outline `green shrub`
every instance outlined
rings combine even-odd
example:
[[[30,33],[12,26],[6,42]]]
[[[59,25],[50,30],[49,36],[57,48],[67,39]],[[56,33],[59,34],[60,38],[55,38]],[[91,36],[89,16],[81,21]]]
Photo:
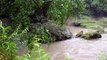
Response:
[[[78,16],[84,11],[85,7],[84,2],[85,4],[84,0],[74,0],[76,1],[72,0],[53,0],[48,12],[48,16],[53,20],[54,20],[60,24],[63,24],[66,20],[68,17],[73,16]]]
[[[15,31],[11,31],[11,27],[7,26],[9,27],[5,27],[2,25],[2,21],[0,24],[0,34],[1,32],[0,37],[0,59],[4,60],[2,59],[13,60],[22,60],[20,59],[27,60],[25,59],[31,60],[35,60],[36,59],[41,60],[46,59],[44,60],[49,60],[49,57],[48,56],[40,46],[40,43],[38,43],[38,40],[42,39],[35,36],[37,35],[32,35],[31,38],[29,34],[28,36],[28,28],[23,29],[25,30],[20,30],[21,26],[20,24]],[[18,51],[18,46],[17,46],[19,42],[23,42],[24,43],[28,41],[28,40],[31,41],[29,40],[33,41],[29,43],[28,46],[29,50],[32,46],[32,49],[28,51],[30,52],[27,53],[23,56],[19,56],[17,55]]]
[[[3,59],[12,60],[16,55],[17,51],[17,47],[14,41],[13,43],[11,39],[13,39],[11,37],[13,36],[9,36],[9,31],[10,27],[3,27],[2,25],[2,21],[0,24],[0,34],[1,32],[0,37],[0,52],[1,54],[0,55],[4,57],[5,58],[0,58]]]
[[[0,18],[2,14],[3,15],[8,14],[6,15],[11,16],[12,20],[16,22],[15,25],[18,25],[20,23],[24,25],[25,26],[29,24],[29,19],[28,15],[34,10],[37,8],[42,6],[42,4],[47,0],[10,0],[12,1],[8,0],[10,1],[5,0],[1,1],[2,4],[0,6],[1,10],[0,14]],[[65,23],[64,22],[70,15],[75,16],[79,16],[84,10],[85,9],[84,0],[74,0],[76,1],[72,0],[60,0],[62,1],[56,0],[52,0],[52,2],[47,13],[47,14],[50,18],[51,19],[56,21],[61,24]]]
[[[106,12],[107,14],[107,0],[85,0],[86,2],[86,9],[85,14],[88,15],[97,17],[102,16],[107,16]]]
[[[48,54],[41,48],[40,43],[37,42],[41,39],[36,37],[38,36],[35,35],[34,37],[29,40],[33,40],[32,41],[28,46],[28,48],[32,48],[29,50],[29,52],[22,56],[18,56],[14,58],[16,59],[13,60],[23,60],[21,59],[26,60],[50,60],[50,58]]]
[[[46,43],[51,43],[52,41],[52,37],[48,30],[40,24],[34,24],[32,25],[31,25],[29,29],[30,29],[30,31],[32,34],[29,35],[32,35],[33,33],[34,36],[36,33],[37,37],[42,38],[37,42]]]
[[[0,18],[2,15],[5,15],[5,16],[10,16],[11,14],[14,14],[15,12],[17,12],[18,5],[16,5],[14,3],[15,0],[2,0],[0,1]],[[15,6],[14,5],[15,5]]]

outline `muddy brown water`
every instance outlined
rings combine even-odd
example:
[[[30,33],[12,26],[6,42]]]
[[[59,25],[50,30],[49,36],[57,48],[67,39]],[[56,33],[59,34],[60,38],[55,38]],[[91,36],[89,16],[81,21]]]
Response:
[[[50,45],[46,44],[42,44],[42,46],[49,55],[50,55],[51,59],[52,60],[66,60],[66,58],[69,58],[69,60],[99,60],[98,57],[100,54],[100,53],[105,52],[103,53],[107,54],[107,34],[102,34],[102,38],[93,40],[87,40],[80,38],[76,38],[74,37],[71,39],[66,40],[52,43]],[[84,31],[88,29],[85,29],[77,27],[70,27],[69,29],[71,30],[74,35],[79,32],[79,31],[84,30]],[[105,28],[105,31],[107,31],[107,28]]]

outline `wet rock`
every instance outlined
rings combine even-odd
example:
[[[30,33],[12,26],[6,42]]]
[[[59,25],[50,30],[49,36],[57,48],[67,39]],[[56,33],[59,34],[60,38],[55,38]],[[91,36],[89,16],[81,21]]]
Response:
[[[81,37],[83,35],[83,31],[81,31],[75,36],[77,37]]]
[[[84,38],[88,40],[92,39],[101,38],[101,34],[94,32],[96,33],[86,33],[82,35],[82,38]]]
[[[65,29],[63,32],[63,34],[67,36],[69,39],[72,38],[73,34],[71,33],[69,29]]]
[[[85,33],[82,31],[80,32],[76,35],[76,37],[80,37],[88,40],[100,38],[102,37],[100,33],[98,32],[100,31],[91,32],[87,32]]]
[[[81,26],[81,23],[79,22],[73,22],[72,25],[77,27]]]

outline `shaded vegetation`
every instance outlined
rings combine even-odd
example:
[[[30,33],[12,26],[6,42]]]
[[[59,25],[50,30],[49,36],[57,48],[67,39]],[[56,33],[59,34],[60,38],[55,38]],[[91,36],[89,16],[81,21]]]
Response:
[[[48,55],[45,53],[44,52],[41,48],[39,42],[48,43],[52,40],[52,35],[50,35],[50,33],[47,29],[40,25],[43,24],[48,20],[52,20],[58,22],[58,24],[59,24],[63,25],[64,21],[71,15],[69,12],[73,11],[74,8],[71,7],[74,6],[78,4],[80,4],[75,2],[75,4],[71,3],[74,2],[69,0],[57,1],[58,0],[54,1],[50,1],[52,2],[50,5],[49,1],[45,0],[10,0],[12,1],[8,0],[3,0],[1,1],[0,2],[0,18],[4,24],[2,25],[1,25],[1,29],[3,29],[3,33],[0,38],[1,38],[1,47],[2,47],[0,51],[1,52],[2,52],[1,55],[7,58],[9,60],[23,60],[21,59],[26,60],[26,59],[29,60],[49,60]],[[19,46],[22,46],[17,44],[21,42],[25,43],[27,42],[26,48],[27,46],[28,48],[28,53],[26,53],[26,54],[22,56],[18,56],[17,54]],[[7,23],[5,22],[3,22],[6,19],[4,18],[9,19],[9,21],[12,21],[12,25],[11,22],[9,26],[11,27],[11,29],[5,32],[4,30],[5,28],[3,25],[5,25]],[[81,7],[77,7],[78,12],[80,12],[79,9],[82,11]],[[6,55],[5,56],[2,54],[5,54],[6,52]],[[33,26],[35,25],[36,23],[36,26]],[[3,49],[5,51],[2,51]],[[9,25],[6,25],[6,27],[7,26]],[[33,23],[34,25],[32,25]]]
[[[101,32],[102,33],[104,33],[104,28],[107,27],[106,22],[107,24],[107,18],[102,17],[104,18],[99,18],[99,19],[86,16],[82,16],[81,19],[73,20],[72,25],[77,27],[81,27],[84,28],[97,30]]]
[[[107,23],[106,19],[100,21],[96,21],[89,18],[83,18],[80,16],[85,15],[91,16],[90,15],[93,17],[106,16],[107,10],[106,6],[107,1],[105,0],[104,1],[100,0],[1,0],[0,3],[0,21],[1,19],[0,26],[0,58],[6,60],[50,60],[49,57],[44,51],[41,47],[41,43],[49,43],[54,41],[55,40],[63,40],[68,39],[72,37],[72,34],[69,30],[63,29],[63,26],[66,20],[67,19],[72,16],[73,17],[78,18],[82,18],[79,22],[81,23],[79,24],[81,27],[98,29],[100,28],[102,32],[103,30],[103,28],[107,26],[106,23]],[[21,42],[25,44],[28,49],[28,51],[25,55],[21,56],[17,56],[19,55],[17,54],[19,46],[22,46],[17,44]],[[49,22],[52,21],[54,22]]]
[[[86,0],[86,13],[91,16],[98,17],[107,16],[107,7],[106,9],[107,5],[107,0],[102,0],[104,1],[100,0]]]

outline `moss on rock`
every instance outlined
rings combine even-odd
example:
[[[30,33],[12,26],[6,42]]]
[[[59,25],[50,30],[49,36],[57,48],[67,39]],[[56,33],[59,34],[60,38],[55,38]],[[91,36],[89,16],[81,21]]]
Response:
[[[100,31],[90,32],[83,33],[83,31],[79,32],[76,36],[76,37],[80,37],[88,40],[100,38],[103,37],[100,35],[102,34],[98,32]]]
[[[76,37],[81,37],[83,35],[83,31],[80,31],[77,35],[76,33]]]

